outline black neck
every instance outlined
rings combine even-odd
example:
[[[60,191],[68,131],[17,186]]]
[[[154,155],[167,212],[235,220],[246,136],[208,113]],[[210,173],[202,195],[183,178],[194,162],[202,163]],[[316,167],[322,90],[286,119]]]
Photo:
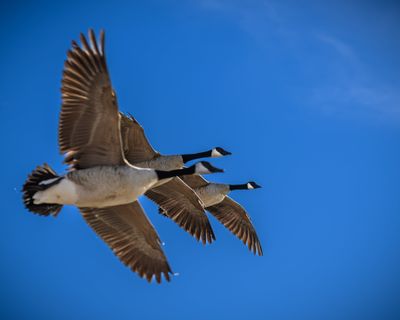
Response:
[[[246,190],[248,189],[247,184],[247,183],[245,184],[236,184],[234,185],[230,184],[229,186],[230,190]]]
[[[192,160],[203,158],[211,157],[212,153],[212,150],[208,150],[208,151],[197,153],[189,154],[185,154],[181,155],[184,163],[185,163]]]
[[[191,167],[180,169],[168,171],[156,170],[155,171],[159,180],[170,178],[178,176],[194,174],[195,172],[195,168],[196,167],[192,166]]]

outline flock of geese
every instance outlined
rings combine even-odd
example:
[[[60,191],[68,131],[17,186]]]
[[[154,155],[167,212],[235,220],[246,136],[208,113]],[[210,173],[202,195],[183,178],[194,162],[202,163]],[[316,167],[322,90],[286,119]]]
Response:
[[[93,30],[89,30],[89,41],[81,34],[81,47],[74,40],[65,60],[62,83],[62,105],[59,126],[59,144],[61,153],[65,155],[65,163],[69,165],[68,172],[62,176],[58,175],[46,164],[37,167],[28,177],[23,187],[23,201],[29,211],[44,216],[56,216],[64,205],[74,205],[78,207],[88,225],[103,239],[124,264],[150,282],[153,278],[160,284],[162,276],[169,282],[172,271],[161,246],[160,238],[138,202],[138,197],[144,195],[159,205],[159,212],[169,218],[202,243],[211,243],[216,239],[205,210],[209,212],[245,244],[255,254],[262,255],[262,249],[255,230],[248,215],[241,205],[227,195],[234,190],[247,190],[261,188],[254,181],[238,185],[214,183],[205,180],[201,175],[224,171],[203,160],[187,167],[187,162],[202,158],[228,156],[229,152],[219,147],[203,152],[193,154],[163,155],[153,149],[146,137],[143,129],[133,116],[124,114],[119,111],[115,92],[112,87],[106,63],[103,30],[98,43]]]

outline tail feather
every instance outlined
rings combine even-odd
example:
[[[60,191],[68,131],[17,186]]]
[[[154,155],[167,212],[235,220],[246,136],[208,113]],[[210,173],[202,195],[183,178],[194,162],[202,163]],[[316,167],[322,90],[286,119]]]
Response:
[[[31,172],[22,188],[23,198],[24,203],[26,208],[30,211],[37,214],[45,216],[51,215],[55,216],[59,213],[63,206],[59,204],[49,204],[45,203],[41,204],[35,204],[33,197],[36,192],[45,190],[58,183],[63,177],[58,176],[55,171],[50,168],[47,164],[43,164],[45,165],[35,167],[37,168]],[[46,183],[42,182],[46,181]]]
[[[158,209],[159,214],[160,214],[166,217],[169,217],[166,211],[160,207]]]

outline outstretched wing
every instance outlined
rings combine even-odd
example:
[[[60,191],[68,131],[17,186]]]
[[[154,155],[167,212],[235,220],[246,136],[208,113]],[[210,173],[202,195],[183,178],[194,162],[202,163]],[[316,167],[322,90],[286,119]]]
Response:
[[[161,283],[161,276],[163,273],[166,280],[170,282],[170,277],[171,269],[161,247],[159,237],[150,221],[148,219],[138,201],[128,204],[103,208],[80,208],[83,216],[88,224],[109,246],[122,262],[143,278],[145,278],[150,282],[154,276],[157,282]]]
[[[136,120],[132,115],[127,116],[121,113],[121,135],[123,143],[123,148],[125,156],[129,163],[133,164],[154,159],[160,155],[150,144],[145,135],[144,130],[140,124]]]
[[[255,230],[251,222],[250,218],[243,207],[229,197],[225,197],[223,201],[215,205],[205,208],[210,212],[228,229],[236,236],[255,254],[262,255],[262,248]]]
[[[203,206],[195,192],[179,178],[175,177],[170,181],[157,187],[153,188],[145,193],[146,196],[157,204],[160,208],[161,213],[170,218],[186,231],[204,244],[207,242],[210,243],[215,240],[215,236],[207,216],[204,211]]]
[[[115,94],[112,88],[107,68],[104,49],[104,31],[100,35],[100,42],[98,46],[93,30],[89,30],[90,46],[82,33],[81,36],[82,48],[73,40],[72,48],[68,51],[63,73],[62,86],[62,106],[59,127],[59,141],[60,151],[66,155],[65,161],[77,170],[100,165],[116,165],[124,163],[120,132],[120,118]]]

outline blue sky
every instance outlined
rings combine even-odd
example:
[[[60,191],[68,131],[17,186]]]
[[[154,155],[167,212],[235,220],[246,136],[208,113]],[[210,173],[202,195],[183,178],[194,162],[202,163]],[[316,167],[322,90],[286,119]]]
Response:
[[[188,1],[150,1],[121,2],[73,1],[0,3],[0,36],[2,40],[0,90],[1,135],[3,148],[1,193],[3,201],[0,249],[2,260],[0,271],[0,315],[2,319],[117,319],[121,318],[154,319],[398,319],[400,315],[400,165],[400,10],[395,1],[351,1],[319,2],[210,0]],[[109,68],[121,110],[131,112],[143,125],[152,144],[163,153],[198,152],[219,145],[232,152],[233,156],[213,161],[215,165],[226,168],[226,174],[212,176],[209,180],[236,183],[254,180],[265,188],[250,192],[237,192],[232,196],[248,209],[263,245],[264,257],[253,257],[238,240],[210,217],[218,241],[206,248],[157,213],[156,207],[144,198],[142,203],[165,244],[164,249],[177,276],[169,284],[148,284],[124,267],[86,225],[75,208],[65,207],[57,219],[34,216],[23,208],[19,191],[26,176],[36,165],[47,162],[59,172],[65,171],[57,144],[57,124],[60,107],[60,80],[65,54],[72,40],[90,27],[106,29],[106,48]]]

